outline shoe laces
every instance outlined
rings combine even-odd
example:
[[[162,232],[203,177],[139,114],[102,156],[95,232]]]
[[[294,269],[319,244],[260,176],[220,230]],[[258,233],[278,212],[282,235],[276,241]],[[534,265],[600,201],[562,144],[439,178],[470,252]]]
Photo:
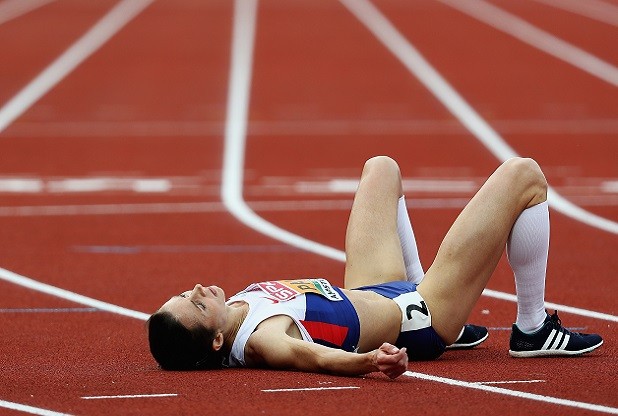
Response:
[[[554,312],[551,316],[550,314],[550,319],[554,327],[557,328],[561,327],[561,321],[559,317],[558,316],[557,310],[554,310]]]

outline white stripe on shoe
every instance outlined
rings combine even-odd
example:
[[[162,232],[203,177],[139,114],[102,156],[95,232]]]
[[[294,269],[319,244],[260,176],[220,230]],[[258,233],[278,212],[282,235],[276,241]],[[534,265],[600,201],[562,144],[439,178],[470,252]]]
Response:
[[[570,334],[565,334],[564,338],[561,344],[558,348],[560,350],[565,350],[570,338]]]
[[[541,350],[546,350],[550,349],[550,345],[552,344],[555,339],[557,335],[557,331],[554,329],[553,328],[549,335],[544,344],[541,348]]]

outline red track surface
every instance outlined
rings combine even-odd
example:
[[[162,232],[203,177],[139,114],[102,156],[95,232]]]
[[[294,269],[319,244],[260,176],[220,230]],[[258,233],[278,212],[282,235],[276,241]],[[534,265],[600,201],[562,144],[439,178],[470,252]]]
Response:
[[[193,286],[197,281],[219,284],[229,295],[255,280],[313,275],[342,283],[342,263],[282,244],[241,224],[218,203],[224,141],[233,5],[227,1],[176,0],[155,2],[0,133],[0,179],[25,178],[48,181],[87,177],[170,178],[176,186],[166,193],[137,193],[126,190],[99,192],[0,192],[0,267],[19,275],[137,311],[150,313],[171,295]],[[356,178],[366,157],[387,153],[399,161],[406,179],[480,180],[499,163],[393,55],[339,2],[264,0],[259,3],[244,177],[244,197],[260,216],[286,230],[341,250],[351,193],[298,192],[298,182],[326,183],[332,178]],[[23,414],[6,408],[6,401],[76,415],[131,414],[334,414],[458,414],[463,410],[481,414],[599,414],[592,411],[408,377],[392,382],[379,375],[351,378],[277,371],[233,370],[193,373],[160,372],[149,355],[143,321],[106,312],[77,310],[84,306],[0,280],[0,414]],[[618,222],[617,194],[600,186],[618,179],[618,89],[605,82],[437,1],[389,1],[373,2],[478,113],[519,153],[538,159],[555,189],[590,212]],[[515,316],[515,303],[482,296],[470,320],[494,328],[487,342],[474,351],[450,352],[436,362],[411,364],[408,370],[467,382],[544,381],[494,386],[617,409],[617,236],[552,211],[552,235],[546,299],[551,302],[609,314],[612,320],[560,313],[567,325],[603,334],[606,344],[590,355],[574,359],[512,359],[507,355],[509,328]],[[11,99],[116,3],[59,0],[0,25],[0,106]],[[510,0],[493,3],[616,66],[618,28],[535,2]],[[428,267],[441,239],[459,210],[455,207],[426,208],[426,202],[457,203],[471,194],[409,191],[408,199],[423,262]],[[514,286],[506,262],[501,262],[489,288],[513,294]],[[94,206],[150,209],[163,202],[163,212],[87,214]],[[321,209],[281,208],[280,201],[322,201]],[[83,396],[177,394],[171,397],[87,399]],[[269,389],[352,387],[341,390],[263,392]],[[67,206],[83,207],[72,215]]]

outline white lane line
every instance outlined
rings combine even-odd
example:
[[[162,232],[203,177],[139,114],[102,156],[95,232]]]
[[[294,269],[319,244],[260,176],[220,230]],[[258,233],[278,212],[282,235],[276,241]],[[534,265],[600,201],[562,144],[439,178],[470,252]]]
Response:
[[[70,414],[57,412],[41,408],[26,405],[18,403],[11,402],[3,400],[0,400],[0,407],[8,409],[41,416],[71,416]]]
[[[607,62],[539,28],[516,16],[482,0],[439,0],[454,8],[520,40],[525,43],[569,64],[614,86],[618,86],[618,68]]]
[[[63,79],[108,41],[136,16],[151,4],[153,0],[123,0],[114,7],[87,32],[15,96],[0,109],[0,133],[6,129],[13,121],[19,117]]]
[[[146,321],[150,315],[115,305],[82,295],[63,289],[37,281],[2,268],[0,268],[0,279],[25,287],[29,289],[71,301],[80,304],[89,306],[94,308],[113,313]]]
[[[332,387],[328,387],[306,388],[292,388],[270,389],[264,389],[260,391],[268,393],[275,392],[286,392],[309,391],[317,391],[334,390],[357,389],[361,388],[357,386],[334,386]]]
[[[27,13],[43,6],[55,0],[7,0],[0,4],[0,25],[14,19]]]
[[[373,4],[366,0],[340,0],[402,63],[412,74],[416,76],[469,131],[495,156],[502,161],[518,155],[496,131],[474,110],[418,51]],[[560,212],[585,224],[618,235],[618,223],[589,212],[567,200],[550,187],[548,193],[548,200],[551,207]]]
[[[179,395],[175,393],[163,393],[161,394],[145,394],[123,395],[117,395],[95,396],[83,396],[80,398],[87,400],[110,399],[124,399],[147,398],[154,398],[171,397],[175,397]]]
[[[543,383],[547,381],[545,380],[507,380],[505,381],[486,381],[472,382],[471,384],[493,385],[498,384],[517,384],[538,383]]]
[[[416,372],[406,371],[404,376],[430,381],[437,382],[453,386],[468,388],[498,394],[530,400],[587,410],[612,414],[618,414],[618,408],[564,399],[548,396],[507,389],[462,381],[443,377],[434,376]]]
[[[542,3],[574,13],[614,26],[618,27],[618,7],[614,5],[598,0],[588,0],[584,1],[580,0],[535,0],[538,2]]]

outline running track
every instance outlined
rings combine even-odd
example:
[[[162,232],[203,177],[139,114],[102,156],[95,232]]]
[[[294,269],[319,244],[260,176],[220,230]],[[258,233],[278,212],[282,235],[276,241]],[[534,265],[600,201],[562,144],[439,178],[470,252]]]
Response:
[[[618,192],[618,1],[533,0],[303,1],[155,1],[5,0],[0,3],[0,219],[1,414],[254,414],[453,414],[468,410],[480,414],[618,414],[616,327]],[[144,319],[170,296],[193,286],[197,281],[217,284],[230,294],[259,279],[321,276],[342,283],[343,237],[355,179],[365,158],[386,153],[400,161],[421,257],[426,267],[459,209],[503,158],[516,154],[534,157],[543,167],[552,188],[552,234],[546,298],[570,326],[604,334],[605,345],[591,355],[575,359],[515,360],[507,356],[509,330],[515,313],[513,278],[503,260],[470,319],[492,328],[489,340],[475,351],[450,352],[436,362],[410,364],[408,373],[393,383],[376,374],[360,378],[255,370],[179,373],[158,371],[145,342]]]

